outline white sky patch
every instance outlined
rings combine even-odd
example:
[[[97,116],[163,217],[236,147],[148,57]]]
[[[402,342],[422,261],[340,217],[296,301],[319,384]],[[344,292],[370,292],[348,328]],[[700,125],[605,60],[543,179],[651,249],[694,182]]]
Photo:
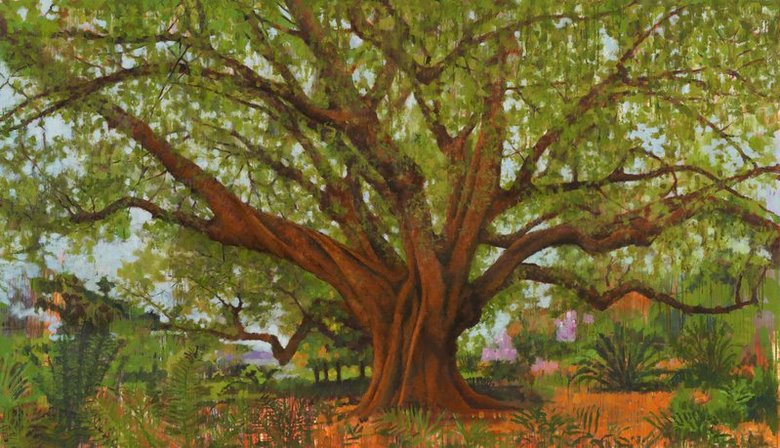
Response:
[[[664,157],[665,151],[663,146],[667,141],[666,135],[661,132],[659,128],[653,127],[649,127],[643,124],[638,124],[636,129],[630,132],[628,137],[635,138],[639,138],[642,142],[644,149],[651,151],[655,156]]]
[[[610,36],[609,35],[604,28],[601,28],[599,32],[601,39],[603,48],[602,49],[602,55],[604,59],[609,60],[617,60],[617,54],[619,47],[618,41]]]
[[[351,49],[354,49],[359,47],[363,45],[363,40],[355,34],[351,34],[350,36],[349,45]]]
[[[565,17],[555,21],[554,26],[559,29],[561,29],[567,26],[572,23],[573,23],[572,19],[567,17]]]

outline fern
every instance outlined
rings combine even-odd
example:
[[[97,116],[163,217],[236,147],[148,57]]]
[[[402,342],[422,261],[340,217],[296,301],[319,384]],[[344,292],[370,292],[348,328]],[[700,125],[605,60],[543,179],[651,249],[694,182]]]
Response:
[[[109,391],[96,397],[90,404],[90,409],[92,417],[93,440],[101,446],[176,446],[181,445],[165,435],[166,424],[161,419],[154,405],[142,389],[127,389],[117,393]]]
[[[199,433],[199,429],[202,419],[200,412],[204,403],[204,398],[207,394],[207,390],[204,384],[202,372],[203,364],[200,358],[201,354],[199,347],[186,348],[180,358],[174,361],[170,367],[164,386],[163,394],[165,403],[165,415],[168,421],[172,423],[173,432],[181,436],[185,447],[195,446]]]
[[[83,331],[73,336],[66,336],[54,342],[51,353],[50,376],[47,386],[47,395],[51,404],[57,427],[52,436],[53,442],[61,446],[76,446],[88,440],[90,435],[86,406],[89,400],[94,396],[118,350],[118,345],[115,339],[107,332],[94,333],[89,331]]]
[[[12,448],[23,448],[41,446],[42,442],[38,436],[45,430],[42,414],[36,408],[36,398],[32,390],[32,385],[27,378],[29,374],[24,363],[13,360],[10,355],[0,356],[0,445]]]

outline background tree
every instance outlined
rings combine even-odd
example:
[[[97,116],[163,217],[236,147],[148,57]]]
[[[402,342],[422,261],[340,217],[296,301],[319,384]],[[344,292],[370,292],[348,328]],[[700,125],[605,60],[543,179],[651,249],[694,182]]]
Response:
[[[184,332],[194,332],[208,334],[227,341],[261,341],[270,345],[273,356],[282,366],[289,362],[304,339],[313,332],[317,332],[339,347],[357,349],[367,345],[366,336],[345,310],[337,295],[332,289],[308,273],[286,263],[280,263],[255,253],[217,244],[205,238],[174,230],[163,244],[150,244],[136,254],[136,260],[126,263],[121,271],[123,294],[162,317],[164,322],[158,328]],[[291,335],[284,343],[276,333]],[[260,330],[275,327],[278,332]]]
[[[161,231],[163,224],[182,227],[222,244],[269,255],[302,268],[332,287],[373,344],[372,381],[357,413],[414,402],[461,411],[503,406],[497,401],[475,393],[458,373],[455,362],[456,337],[479,322],[484,306],[517,280],[557,285],[602,310],[633,290],[688,313],[725,313],[760,301],[754,291],[778,244],[778,227],[758,194],[778,174],[771,142],[777,128],[778,14],[776,3],[734,2],[440,2],[436,8],[417,1],[269,2],[165,0],[157,2],[55,2],[45,11],[23,0],[0,5],[0,53],[8,74],[4,89],[12,98],[1,114],[5,153],[1,192],[6,228],[15,229],[8,253],[39,245],[41,233],[67,233],[82,249],[98,239],[128,235],[129,209],[142,209],[156,221],[149,228]],[[726,257],[734,286],[733,303],[689,303],[658,282],[673,260],[705,271]],[[604,264],[620,267],[607,277],[597,275]]]

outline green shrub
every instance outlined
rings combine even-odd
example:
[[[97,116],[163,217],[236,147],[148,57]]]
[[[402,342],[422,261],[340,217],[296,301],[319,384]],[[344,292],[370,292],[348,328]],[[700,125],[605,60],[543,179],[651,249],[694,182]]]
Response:
[[[402,408],[392,409],[383,414],[379,419],[378,426],[378,433],[390,439],[390,447],[408,447],[431,446],[436,442],[443,443],[443,421],[440,415],[436,415],[425,409],[416,407]]]
[[[703,385],[711,387],[717,387],[728,381],[732,369],[736,366],[737,356],[737,347],[732,341],[732,332],[728,324],[710,317],[705,317],[686,322],[680,335],[673,345],[676,353],[685,363],[685,367],[678,372],[677,376],[688,385],[695,386]]]
[[[174,360],[169,369],[162,394],[165,406],[165,415],[168,421],[173,423],[174,432],[183,438],[183,446],[188,447],[195,446],[200,434],[199,428],[202,421],[201,410],[204,405],[204,397],[207,397],[207,390],[204,383],[204,376],[202,372],[204,365],[200,358],[202,354],[199,347],[191,347],[185,349],[178,359]]]
[[[757,369],[753,378],[750,382],[750,390],[754,396],[747,402],[748,414],[748,418],[759,421],[764,421],[771,427],[773,431],[777,432],[778,428],[778,398],[777,394],[778,386],[778,378],[771,368],[765,369]]]
[[[37,407],[40,396],[34,389],[34,385],[28,380],[31,373],[28,365],[14,356],[11,344],[0,344],[0,388],[0,446],[7,446],[13,448],[23,448],[40,446],[42,442],[39,436],[46,428],[46,422]]]
[[[735,428],[740,423],[748,419],[748,404],[754,399],[754,394],[748,381],[743,379],[734,379],[731,383],[719,389],[715,389],[711,391],[711,399],[706,405],[707,410],[716,422]]]
[[[716,447],[733,446],[734,440],[730,435],[719,430],[717,426],[721,423],[707,406],[695,402],[692,391],[685,389],[681,389],[672,400],[669,411],[664,411],[658,414],[652,414],[646,420],[652,425],[659,435],[674,444],[687,444],[692,443],[696,446],[711,446]]]
[[[587,382],[595,384],[600,390],[617,391],[644,391],[660,388],[659,376],[666,372],[655,367],[660,357],[658,348],[660,341],[656,336],[616,324],[613,333],[609,334],[600,333],[595,342],[593,354],[582,360],[572,380],[579,382]]]

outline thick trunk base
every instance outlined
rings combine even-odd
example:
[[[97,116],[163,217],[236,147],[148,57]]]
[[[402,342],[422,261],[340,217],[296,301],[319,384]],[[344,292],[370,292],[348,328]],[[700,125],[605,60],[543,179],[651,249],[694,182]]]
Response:
[[[389,408],[416,405],[438,411],[446,411],[462,414],[472,414],[484,411],[495,411],[519,408],[520,403],[504,402],[475,392],[465,381],[457,369],[455,361],[455,340],[437,344],[434,337],[420,337],[413,350],[411,342],[399,341],[388,344],[374,344],[374,355],[383,357],[374,360],[370,386],[355,411],[358,416],[365,417]],[[405,350],[391,350],[403,346]]]

